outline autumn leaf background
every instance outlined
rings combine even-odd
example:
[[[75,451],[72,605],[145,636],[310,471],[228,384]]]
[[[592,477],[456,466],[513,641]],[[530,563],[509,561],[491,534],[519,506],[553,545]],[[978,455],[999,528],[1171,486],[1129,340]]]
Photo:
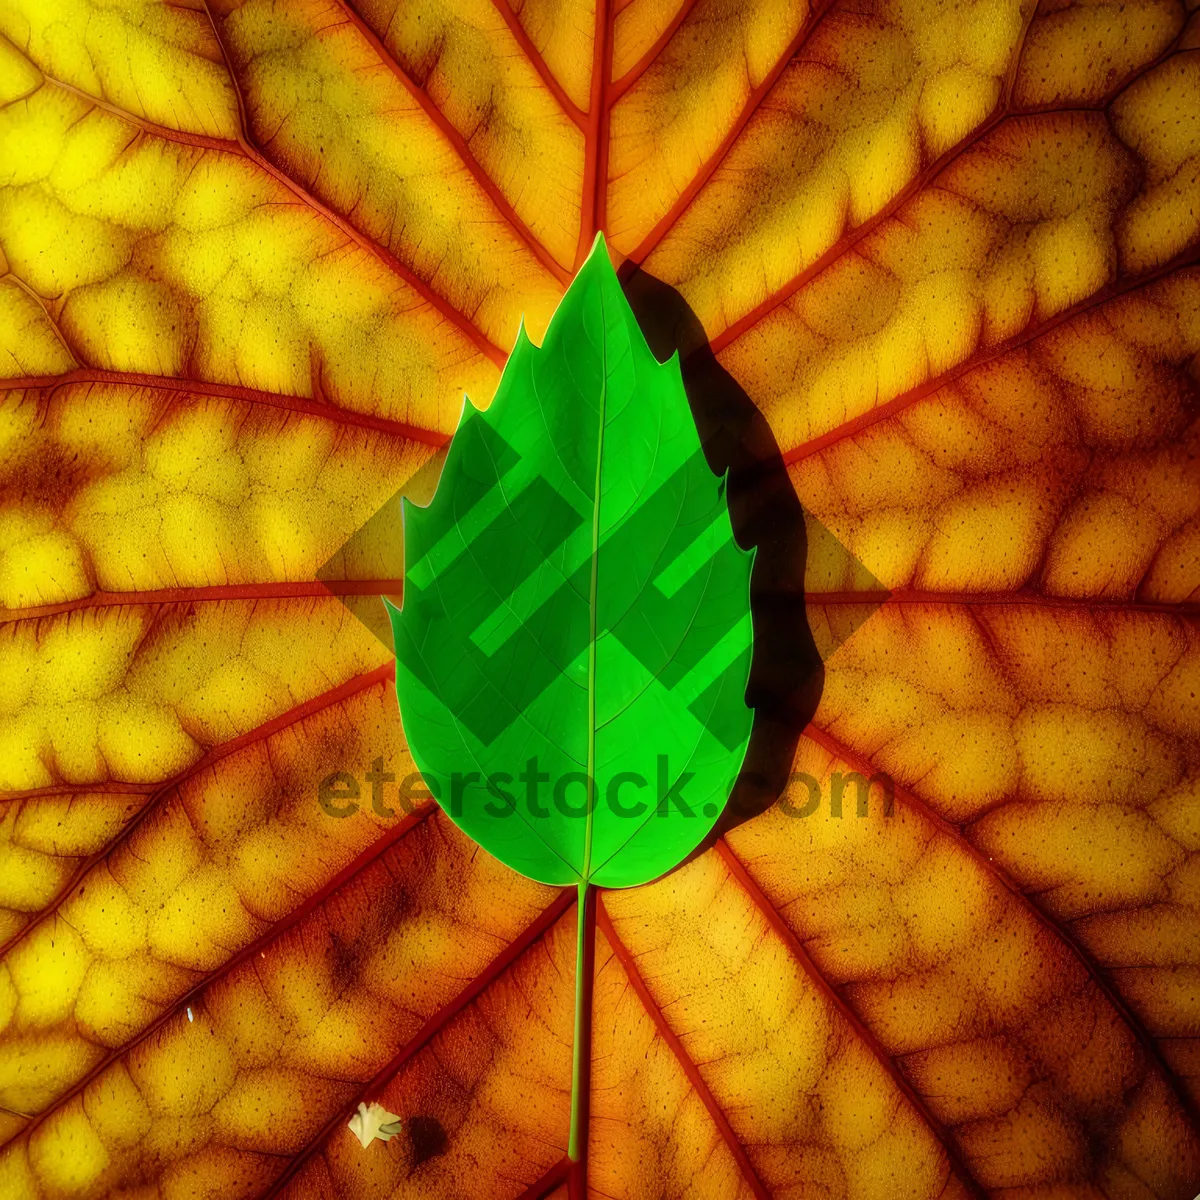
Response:
[[[464,391],[486,403],[523,317],[535,341],[599,229],[630,285],[650,276],[683,297],[721,366],[763,414],[809,519],[806,618],[825,658],[822,696],[795,754],[797,772],[886,771],[897,783],[895,814],[792,820],[772,808],[656,884],[600,896],[596,918],[588,1177],[593,1197],[1191,1198],[1200,1187],[1200,478],[1196,468],[1200,276],[1200,21],[1177,1],[835,0],[812,10],[803,2],[510,0],[1,0],[0,51],[0,605],[0,1195],[9,1198],[565,1196],[575,932],[574,895],[525,881],[470,844],[437,810],[331,819],[316,804],[317,782],[334,770],[410,772],[386,648],[359,617],[403,585],[375,514],[431,462],[454,428]],[[402,1118],[402,1134],[364,1150],[346,1124],[364,1099]]]

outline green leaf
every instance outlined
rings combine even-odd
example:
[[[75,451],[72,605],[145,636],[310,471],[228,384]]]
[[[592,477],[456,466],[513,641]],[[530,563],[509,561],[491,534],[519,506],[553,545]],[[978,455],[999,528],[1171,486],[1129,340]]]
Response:
[[[723,480],[707,467],[675,357],[661,365],[647,347],[599,237],[551,321],[541,350],[521,330],[492,405],[481,413],[467,402],[434,498],[426,509],[403,503],[406,567],[402,610],[389,606],[397,658],[397,690],[406,736],[426,783],[455,822],[492,854],[529,877],[553,885],[636,886],[672,868],[702,840],[725,805],[748,745],[753,714],[744,703],[753,643],[749,590],[753,556],[734,542]]]

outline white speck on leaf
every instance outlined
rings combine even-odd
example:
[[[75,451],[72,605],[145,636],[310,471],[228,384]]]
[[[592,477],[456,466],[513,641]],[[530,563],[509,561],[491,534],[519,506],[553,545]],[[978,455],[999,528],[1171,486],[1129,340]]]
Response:
[[[360,1101],[356,1114],[348,1121],[348,1126],[365,1150],[376,1139],[386,1142],[402,1130],[402,1122],[398,1116],[390,1112],[379,1103],[373,1102],[369,1105]]]

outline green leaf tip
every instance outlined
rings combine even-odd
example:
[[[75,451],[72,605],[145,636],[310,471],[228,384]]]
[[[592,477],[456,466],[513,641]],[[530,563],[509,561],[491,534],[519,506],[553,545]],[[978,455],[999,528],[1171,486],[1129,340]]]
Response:
[[[748,590],[754,555],[736,546],[727,505],[727,477],[713,474],[703,454],[676,356],[664,364],[654,359],[625,297],[600,234],[536,346],[520,331],[492,403],[485,411],[466,404],[433,501],[425,508],[404,504],[405,580],[402,610],[389,606],[397,655],[396,688],[409,747],[426,783],[453,821],[497,858],[544,884],[628,887],[655,878],[679,863],[707,835],[726,803],[748,746],[753,714],[744,701],[754,641]]]

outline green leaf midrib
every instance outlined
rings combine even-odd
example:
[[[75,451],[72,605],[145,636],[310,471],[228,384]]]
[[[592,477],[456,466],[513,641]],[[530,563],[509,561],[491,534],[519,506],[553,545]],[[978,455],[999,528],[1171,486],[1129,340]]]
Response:
[[[596,698],[597,694],[596,664],[598,613],[598,589],[602,471],[604,452],[606,409],[608,385],[607,360],[607,335],[601,338],[601,387],[598,408],[598,428],[592,526],[592,548],[589,599],[589,615],[588,734],[587,789],[588,795],[581,880],[585,885],[589,881],[595,805]],[[604,310],[604,299],[601,293],[600,300],[602,315]],[[602,320],[602,330],[608,328]]]

